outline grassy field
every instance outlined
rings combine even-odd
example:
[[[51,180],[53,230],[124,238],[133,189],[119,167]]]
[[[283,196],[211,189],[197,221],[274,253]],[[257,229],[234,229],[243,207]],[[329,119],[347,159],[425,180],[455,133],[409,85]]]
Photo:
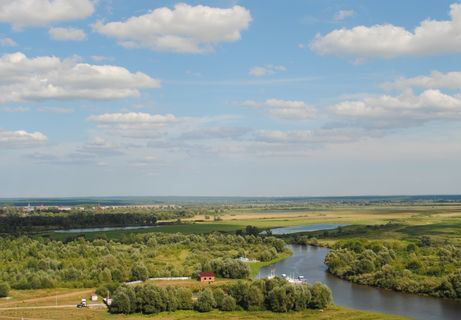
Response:
[[[156,315],[131,315],[127,316],[123,315],[111,315],[106,311],[102,309],[79,309],[75,308],[61,309],[22,310],[3,311],[0,315],[0,320],[11,320],[15,319],[20,320],[85,320],[138,320],[145,319],[168,320],[223,319],[241,320],[260,319],[275,319],[273,320],[286,319],[325,320],[401,320],[410,319],[403,317],[355,310],[351,310],[333,306],[327,310],[319,311],[310,310],[302,312],[298,312],[283,314],[268,312],[223,312],[215,311],[208,313],[200,313],[193,311],[180,311],[172,313],[163,313]]]
[[[120,239],[132,233],[141,233],[156,232],[198,234],[218,231],[223,232],[233,232],[244,229],[248,225],[256,226],[261,229],[329,223],[334,223],[350,225],[371,225],[384,224],[389,222],[400,223],[408,227],[403,233],[409,235],[426,235],[457,237],[461,230],[461,204],[390,204],[369,206],[359,205],[339,205],[274,208],[251,208],[229,209],[219,216],[222,221],[207,221],[204,216],[196,216],[192,218],[183,220],[184,224],[168,225],[162,225],[146,229],[134,230],[122,230],[103,232],[81,233],[61,233],[49,232],[43,235],[58,240],[64,240],[77,237],[82,235],[89,239],[105,237],[109,239]],[[396,234],[384,234],[382,236],[392,238]]]

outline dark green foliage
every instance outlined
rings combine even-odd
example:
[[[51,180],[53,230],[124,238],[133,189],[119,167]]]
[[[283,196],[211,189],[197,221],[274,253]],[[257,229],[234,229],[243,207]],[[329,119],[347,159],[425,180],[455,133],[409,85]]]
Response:
[[[193,308],[193,304],[192,293],[191,289],[179,287],[181,288],[177,288],[176,294],[178,302],[178,309],[181,310],[189,310]]]
[[[332,298],[332,293],[330,289],[325,285],[320,283],[315,283],[312,287],[310,291],[311,291],[311,297],[309,305],[312,308],[317,309],[321,309],[325,308],[332,303],[333,299]]]
[[[5,297],[7,297],[9,293],[10,289],[10,287],[8,283],[4,282],[0,282],[0,298]]]
[[[222,311],[232,311],[236,310],[237,307],[236,302],[234,298],[228,295],[225,295],[222,301],[222,303],[219,309]]]
[[[173,287],[161,288],[149,284],[132,288],[124,286],[117,289],[113,298],[113,304],[109,311],[113,313],[137,313],[152,314],[166,311],[187,310],[194,309],[200,312],[209,312],[216,308],[222,311],[246,310],[250,311],[265,310],[276,312],[302,311],[308,308],[325,308],[332,303],[332,297],[330,289],[323,284],[317,283],[312,286],[308,284],[291,284],[283,279],[275,278],[252,281],[239,281],[213,290],[207,287],[199,292],[197,300],[193,305],[192,298],[192,293],[189,289]]]
[[[215,273],[218,277],[236,279],[241,279],[248,278],[250,271],[249,267],[244,263],[238,260],[233,259],[229,258],[225,259],[217,258],[219,259],[214,259],[206,262],[202,267],[202,271],[211,271]]]
[[[213,291],[209,288],[205,288],[200,294],[195,304],[195,309],[200,312],[209,312],[213,310],[216,306],[216,302],[213,295]]]
[[[104,286],[99,286],[101,287],[98,287],[95,293],[99,296],[101,296],[103,298],[108,297],[110,293],[108,288]]]
[[[223,303],[224,297],[225,299],[226,293],[220,288],[216,288],[218,289],[213,290],[213,295],[216,303],[216,307],[219,309],[221,309]]]
[[[83,212],[78,213],[64,214],[39,214],[23,216],[21,215],[6,215],[0,216],[0,233],[6,233],[27,232],[37,230],[62,229],[81,228],[103,227],[149,225],[155,225],[157,221],[156,216],[149,214],[127,213],[105,213]]]
[[[446,242],[438,243],[425,235],[418,243],[406,243],[402,241],[341,241],[336,244],[334,250],[330,251],[324,260],[331,273],[347,280],[366,285],[371,285],[411,293],[417,293],[439,297],[461,299],[461,282],[458,270],[461,268],[461,247]]]
[[[128,294],[124,288],[119,288],[115,293],[113,297],[112,303],[109,310],[111,313],[118,314],[129,314],[135,312],[135,309],[132,309],[132,303]]]
[[[149,277],[148,271],[145,265],[141,263],[137,263],[133,265],[131,271],[131,280],[139,280],[144,281],[148,279]]]

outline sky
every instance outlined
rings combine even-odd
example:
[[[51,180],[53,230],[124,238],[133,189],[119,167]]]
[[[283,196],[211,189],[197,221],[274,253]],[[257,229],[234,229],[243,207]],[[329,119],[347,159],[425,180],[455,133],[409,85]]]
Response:
[[[181,195],[186,196],[325,196],[435,194],[461,194],[461,2],[440,0],[416,1],[256,0],[171,1],[155,0],[0,0],[0,197],[129,196]]]

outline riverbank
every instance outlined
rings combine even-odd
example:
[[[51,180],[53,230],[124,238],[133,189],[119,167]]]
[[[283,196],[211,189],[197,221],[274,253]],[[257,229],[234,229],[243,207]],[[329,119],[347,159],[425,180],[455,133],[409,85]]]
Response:
[[[281,254],[276,258],[269,261],[264,262],[260,262],[248,263],[248,265],[250,269],[250,278],[253,279],[258,275],[261,269],[261,268],[275,264],[290,257],[293,253],[291,251],[289,252],[285,252]]]

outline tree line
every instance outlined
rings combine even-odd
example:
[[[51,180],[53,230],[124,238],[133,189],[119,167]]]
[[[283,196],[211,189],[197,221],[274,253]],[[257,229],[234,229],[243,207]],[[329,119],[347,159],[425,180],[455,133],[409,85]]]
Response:
[[[28,232],[55,229],[88,228],[95,227],[135,226],[142,225],[150,226],[156,224],[157,220],[156,216],[149,214],[127,213],[98,213],[78,212],[80,213],[62,214],[44,214],[22,215],[12,214],[4,215],[0,215],[0,233],[9,233]]]
[[[134,287],[122,286],[115,290],[109,312],[115,314],[131,314],[135,313],[152,314],[166,311],[173,312],[179,310],[196,310],[200,312],[207,312],[217,309],[223,311],[233,311],[237,310],[258,311],[265,310],[282,313],[294,311],[301,311],[307,309],[322,309],[327,307],[333,302],[331,291],[327,286],[319,283],[294,285],[280,278],[251,281],[240,281],[219,287],[201,289],[196,295],[197,299],[193,301],[193,294],[190,289],[173,287],[161,288],[150,284]]]

